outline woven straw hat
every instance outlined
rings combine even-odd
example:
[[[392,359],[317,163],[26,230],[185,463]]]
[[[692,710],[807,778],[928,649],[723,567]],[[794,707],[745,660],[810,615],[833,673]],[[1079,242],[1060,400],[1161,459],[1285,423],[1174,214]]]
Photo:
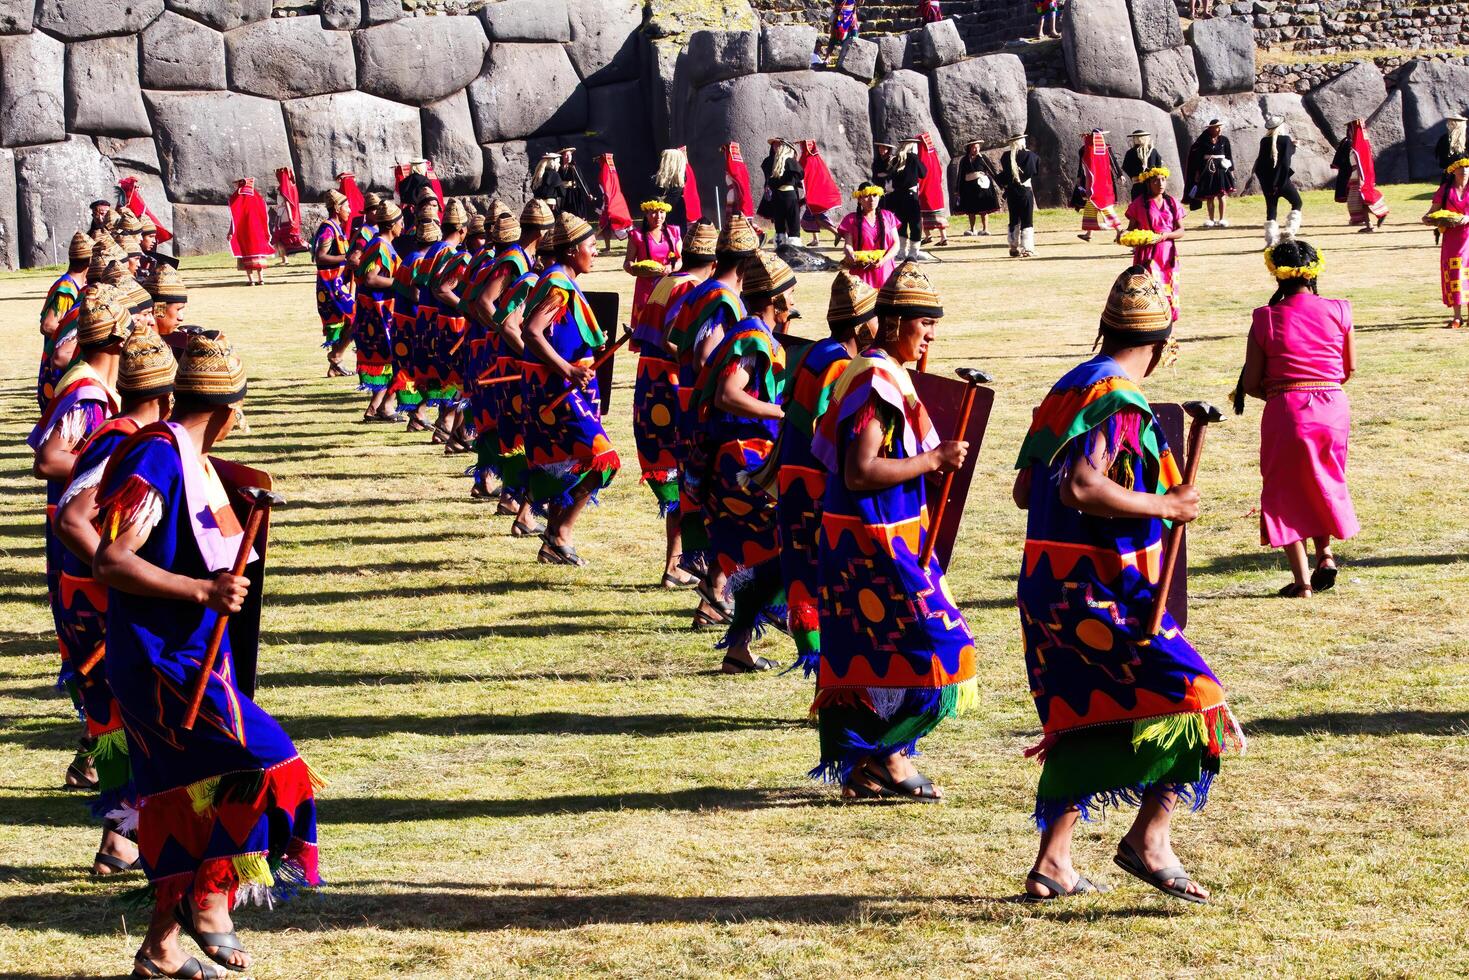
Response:
[[[488,208],[488,214],[490,222],[496,219],[501,215],[514,213],[504,202],[497,198],[493,198],[490,202]]]
[[[165,262],[158,262],[143,284],[156,303],[187,303],[187,292],[183,281],[177,269]]]
[[[71,240],[68,250],[68,256],[70,260],[75,261],[83,259],[90,259],[94,253],[94,244],[83,232],[77,232]]]
[[[498,216],[494,225],[493,239],[496,244],[507,245],[518,242],[522,234],[522,227],[520,221],[512,214],[506,213]]]
[[[140,235],[157,234],[158,228],[152,217],[145,213],[138,218],[141,226]]]
[[[340,208],[348,203],[348,199],[346,195],[337,190],[329,190],[326,195],[325,202],[327,208],[330,215],[334,215]]]
[[[787,263],[773,253],[759,251],[746,258],[742,264],[743,279],[741,292],[744,299],[750,303],[764,303],[795,285],[796,277]]]
[[[135,399],[153,398],[174,390],[177,371],[177,362],[171,350],[159,335],[151,330],[141,329],[133,332],[122,348],[117,387],[118,391]]]
[[[97,282],[116,286],[122,283],[124,279],[130,278],[121,262],[104,252],[94,252],[92,262],[89,268],[89,282]]]
[[[595,230],[584,220],[571,212],[564,212],[557,218],[551,240],[552,248],[559,249],[573,247],[594,236]]]
[[[468,236],[485,235],[487,230],[487,222],[485,216],[475,212],[469,219],[467,227]]]
[[[242,400],[246,393],[247,383],[243,365],[233,346],[221,331],[201,330],[188,333],[184,350],[179,359],[175,390],[211,405],[228,405]]]
[[[684,251],[684,263],[705,264],[715,261],[718,246],[719,232],[713,222],[699,221],[692,226]]]
[[[718,238],[717,253],[722,257],[747,257],[754,254],[759,248],[758,238],[748,220],[743,215],[735,214],[728,219]]]
[[[125,273],[116,286],[122,292],[129,311],[133,313],[152,312],[154,300],[151,294],[133,277]]]
[[[552,227],[555,223],[555,218],[549,206],[543,201],[539,199],[533,199],[525,205],[520,217],[520,224],[524,227],[544,230]]]
[[[383,199],[378,193],[369,191],[364,196],[364,209],[370,216],[383,204]]]
[[[875,318],[878,292],[864,281],[845,270],[838,272],[832,284],[827,317],[828,323],[833,332],[848,332]]]
[[[78,340],[84,349],[104,347],[126,340],[131,328],[131,319],[125,295],[116,287],[100,283],[94,286],[89,286],[83,297],[82,311],[79,317]]]
[[[447,205],[444,213],[443,224],[446,228],[456,229],[465,227],[468,222],[468,215],[463,205],[458,200],[451,200]]]
[[[120,248],[124,251],[127,258],[142,257],[141,240],[140,236],[136,234],[123,234],[119,241]]]
[[[944,313],[939,297],[931,282],[916,263],[909,261],[902,264],[892,273],[879,292],[876,301],[877,312],[882,315],[894,315],[904,318],[927,317],[942,317]]]
[[[1101,319],[1101,332],[1107,337],[1125,341],[1135,346],[1152,343],[1166,339],[1172,332],[1172,310],[1162,284],[1148,269],[1133,265],[1120,274],[1110,290]]]
[[[442,241],[443,237],[440,225],[434,220],[430,218],[421,218],[418,222],[415,229],[415,237],[421,244],[430,244]]]
[[[402,219],[402,210],[393,201],[383,201],[377,208],[377,224],[385,229],[394,223]]]
[[[140,234],[143,229],[143,224],[133,212],[127,208],[123,208],[118,211],[120,219],[120,229],[123,234],[128,235],[135,235]]]

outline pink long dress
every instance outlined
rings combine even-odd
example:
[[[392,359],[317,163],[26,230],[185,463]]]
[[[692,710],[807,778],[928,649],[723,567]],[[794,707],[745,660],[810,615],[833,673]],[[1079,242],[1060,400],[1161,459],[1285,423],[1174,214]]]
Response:
[[[665,224],[659,239],[652,239],[639,224],[628,232],[628,247],[634,262],[648,260],[660,262],[671,267],[676,263],[681,253],[681,237],[677,227]],[[639,276],[635,281],[631,321],[635,320],[659,280],[658,276]]]
[[[851,243],[853,251],[881,250],[885,252],[898,238],[898,224],[896,216],[891,212],[878,207],[870,218],[865,218],[859,210],[849,213],[842,219],[838,230],[844,240]],[[881,289],[895,268],[895,262],[889,259],[872,267],[853,271],[856,276],[874,288]]]
[[[1175,241],[1168,240],[1133,249],[1133,264],[1150,268],[1163,284],[1170,299],[1173,320],[1177,321],[1181,305],[1178,270],[1178,254]],[[1183,227],[1185,210],[1176,199],[1165,193],[1156,199],[1144,194],[1133,200],[1126,211],[1126,217],[1140,229],[1163,233],[1179,230]]]
[[[1443,305],[1453,308],[1469,302],[1469,224],[1456,227],[1444,229],[1441,236],[1440,260]],[[1469,184],[1461,189],[1450,184],[1440,188],[1435,196],[1431,210],[1450,210],[1469,215]]]
[[[1265,354],[1265,385],[1267,398],[1261,421],[1260,467],[1262,476],[1261,511],[1262,543],[1277,547],[1318,536],[1348,539],[1360,530],[1346,480],[1351,407],[1341,384],[1345,379],[1344,346],[1352,325],[1351,303],[1301,292],[1276,304],[1255,309],[1249,337]]]

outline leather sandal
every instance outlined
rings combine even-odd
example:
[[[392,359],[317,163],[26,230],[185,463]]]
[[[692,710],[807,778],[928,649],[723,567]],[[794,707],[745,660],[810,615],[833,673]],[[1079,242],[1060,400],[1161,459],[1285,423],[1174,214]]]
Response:
[[[1026,881],[1041,885],[1050,891],[1050,895],[1042,896],[1026,892],[1024,896],[1025,901],[1041,903],[1054,901],[1061,898],[1092,894],[1104,894],[1112,890],[1111,886],[1094,884],[1084,876],[1078,875],[1075,884],[1068,890],[1057,881],[1035,870],[1027,875]]]
[[[1124,840],[1120,842],[1113,861],[1119,868],[1168,895],[1194,904],[1209,904],[1206,897],[1186,891],[1191,879],[1182,866],[1175,866],[1154,870],[1147,868],[1140,855]]]
[[[99,872],[94,868],[92,873],[94,877],[107,877],[112,875],[141,869],[141,858],[136,859],[132,862],[128,862],[118,857],[99,851],[94,855],[94,865],[101,864],[112,870],[104,872]]]
[[[178,978],[178,980],[222,980],[227,975],[225,971],[212,964],[205,964],[195,957],[188,958],[177,971],[169,973],[152,960],[141,955],[135,955],[133,977],[155,980],[155,978]]]
[[[187,897],[174,908],[174,918],[181,928],[209,958],[227,970],[234,972],[246,972],[246,967],[233,964],[227,957],[230,951],[247,952],[241,943],[235,931],[220,933],[200,931],[195,925]],[[214,947],[216,952],[210,952],[209,947]]]

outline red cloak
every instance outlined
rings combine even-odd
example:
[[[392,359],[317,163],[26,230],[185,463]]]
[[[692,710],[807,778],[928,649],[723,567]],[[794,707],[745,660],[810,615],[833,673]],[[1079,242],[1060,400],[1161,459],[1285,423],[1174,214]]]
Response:
[[[686,161],[685,172],[685,183],[683,189],[683,198],[687,223],[691,225],[702,218],[702,209],[695,176],[691,163],[688,159],[686,147],[679,147],[680,151],[684,152]]]
[[[800,162],[803,168],[806,204],[806,208],[815,215],[839,207],[842,203],[842,195],[827,165],[822,157],[815,141],[805,139],[800,146]]]
[[[349,229],[359,217],[363,214],[365,205],[363,196],[357,185],[354,172],[347,171],[338,174],[339,190],[347,199],[352,212],[348,220]]]
[[[735,212],[749,218],[754,215],[754,203],[750,187],[749,172],[740,150],[738,143],[731,142],[722,147],[721,151],[725,157],[726,183],[728,190],[733,192],[734,196],[733,204]]]
[[[169,229],[165,227],[161,220],[147,206],[137,188],[138,180],[134,177],[127,177],[120,180],[118,185],[124,197],[124,205],[136,216],[140,218],[146,216],[152,221],[157,229],[157,243],[162,244],[170,240],[174,237]]]
[[[299,193],[294,175],[289,168],[278,168],[277,173],[279,193],[285,206],[284,220],[276,224],[271,230],[272,243],[286,252],[302,251],[306,247],[301,234],[301,217]]]
[[[1090,200],[1099,212],[1116,204],[1116,191],[1113,177],[1111,156],[1105,137],[1101,132],[1094,131],[1087,137],[1085,162],[1090,174]]]
[[[608,153],[597,158],[600,165],[599,180],[603,202],[600,218],[600,228],[604,234],[610,233],[619,235],[632,227],[634,223],[630,211],[623,194],[612,154]]]
[[[938,213],[947,211],[945,195],[945,173],[936,151],[936,145],[931,135],[926,132],[919,135],[919,157],[926,169],[926,175],[921,178],[918,190],[921,211],[928,213]]]
[[[1359,190],[1362,200],[1370,209],[1382,200],[1383,194],[1375,187],[1375,164],[1373,158],[1373,150],[1365,128],[1355,121],[1351,124],[1354,130],[1352,137],[1352,151],[1356,156],[1361,176]]]
[[[253,178],[246,178],[231,195],[229,202],[231,221],[229,236],[232,254],[240,260],[263,259],[274,256],[274,249],[270,238],[267,209],[264,199],[255,188]]]

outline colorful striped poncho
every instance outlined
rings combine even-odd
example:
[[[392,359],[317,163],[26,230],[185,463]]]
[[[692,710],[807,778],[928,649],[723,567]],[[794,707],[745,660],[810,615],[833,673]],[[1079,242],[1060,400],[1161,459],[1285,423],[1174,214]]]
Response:
[[[349,268],[345,265],[318,266],[316,302],[324,338],[323,347],[329,348],[339,341],[344,330],[352,318],[354,306],[353,286]],[[329,255],[346,257],[348,249],[347,235],[336,221],[329,219],[320,225],[313,240],[312,248],[313,256],[324,247]]]
[[[977,698],[974,640],[936,558],[921,568],[917,559],[930,529],[923,477],[874,491],[851,491],[844,478],[846,459],[856,437],[874,419],[882,426],[884,457],[906,459],[937,447],[940,439],[904,368],[876,347],[851,360],[837,380],[812,439],[812,453],[826,471],[819,546],[820,655],[813,712],[818,713],[822,759],[811,775],[845,781],[859,759],[913,751],[918,740],[948,717],[967,709]]]
[[[365,247],[356,275],[357,293],[354,314],[353,336],[356,347],[356,362],[360,388],[373,391],[388,390],[394,383],[392,336],[394,293],[393,289],[374,289],[366,286],[366,276],[370,274],[396,279],[400,263],[399,257],[390,242],[374,237]]]
[[[1038,407],[1016,465],[1031,470],[1027,536],[1018,590],[1028,680],[1046,737],[1031,753],[1045,760],[1034,816],[1042,828],[1074,806],[1086,817],[1108,806],[1137,801],[1155,786],[1175,790],[1196,809],[1203,806],[1227,736],[1237,732],[1217,678],[1168,614],[1157,637],[1144,636],[1161,571],[1165,522],[1149,518],[1103,518],[1063,505],[1059,486],[1071,467],[1103,450],[1111,478],[1128,489],[1161,494],[1181,482],[1181,474],[1146,398],[1115,361],[1103,354],[1066,373]]]
[[[675,272],[659,278],[634,317],[632,346],[639,354],[634,393],[633,426],[642,479],[649,487],[658,503],[662,517],[677,512],[679,499],[678,420],[680,410],[677,360],[665,345],[670,314],[681,307],[682,301],[699,283],[698,278],[687,272]]]

